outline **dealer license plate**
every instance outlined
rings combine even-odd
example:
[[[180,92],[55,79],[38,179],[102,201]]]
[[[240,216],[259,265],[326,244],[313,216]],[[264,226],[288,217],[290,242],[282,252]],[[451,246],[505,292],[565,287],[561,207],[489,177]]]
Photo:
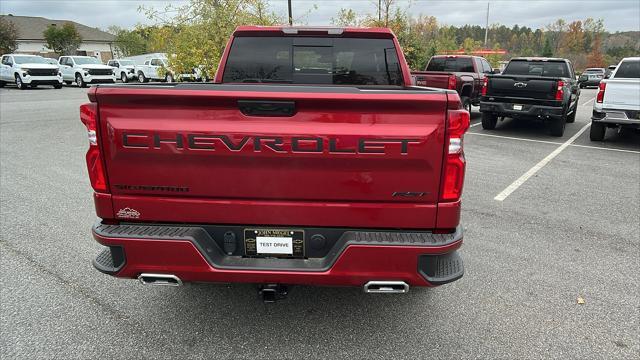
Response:
[[[518,110],[519,111],[523,109],[523,105],[514,104],[513,107],[514,110]]]
[[[244,229],[245,255],[250,256],[283,257],[304,257],[304,230],[279,229]]]

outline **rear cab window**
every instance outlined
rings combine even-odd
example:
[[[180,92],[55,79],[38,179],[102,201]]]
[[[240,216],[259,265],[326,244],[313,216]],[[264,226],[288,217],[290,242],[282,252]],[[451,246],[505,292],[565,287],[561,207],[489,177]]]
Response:
[[[629,78],[636,79],[640,78],[640,59],[636,60],[626,60],[621,62],[614,74],[612,78],[616,79],[621,78]]]
[[[567,78],[571,77],[567,62],[561,61],[552,61],[530,60],[511,60],[503,72],[503,75],[541,76],[544,77],[563,77]]]
[[[475,72],[472,60],[472,58],[468,57],[433,57],[427,66],[426,71],[451,72]]]
[[[234,38],[223,73],[223,83],[271,83],[294,84],[368,85],[403,85],[403,77],[394,42],[390,39],[375,39],[342,37],[338,38],[304,37],[264,37],[241,36]]]

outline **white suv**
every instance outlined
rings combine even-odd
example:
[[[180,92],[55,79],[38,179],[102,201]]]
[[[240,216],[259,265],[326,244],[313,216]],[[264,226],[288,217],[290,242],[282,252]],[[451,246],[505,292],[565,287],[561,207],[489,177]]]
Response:
[[[107,65],[112,67],[114,71],[116,78],[121,80],[124,84],[130,80],[137,79],[136,68],[135,62],[133,60],[121,59],[108,60]]]
[[[63,80],[60,72],[58,66],[50,64],[43,57],[35,55],[11,54],[7,54],[2,56],[0,68],[0,88],[9,83],[15,83],[18,88],[25,89],[30,86],[35,88],[39,85],[51,85],[57,89],[62,88]]]
[[[114,83],[116,79],[112,67],[103,64],[96,58],[88,56],[63,56],[59,58],[59,63],[63,79],[68,84],[73,82],[80,87],[85,87],[91,83]]]

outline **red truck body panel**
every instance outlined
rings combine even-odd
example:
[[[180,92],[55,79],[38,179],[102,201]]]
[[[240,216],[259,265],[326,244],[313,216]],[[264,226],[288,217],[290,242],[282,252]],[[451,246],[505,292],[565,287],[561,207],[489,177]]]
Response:
[[[81,106],[81,119],[89,131],[90,147],[87,158],[97,215],[103,220],[94,227],[94,239],[106,246],[107,256],[99,256],[93,263],[98,270],[115,276],[134,278],[143,273],[174,274],[184,281],[274,283],[360,286],[371,280],[398,280],[414,286],[432,286],[453,281],[462,276],[462,261],[455,251],[461,246],[460,203],[465,163],[461,140],[470,120],[456,92],[415,87],[396,38],[389,29],[241,27],[232,36],[223,55],[214,83],[186,85],[98,86],[89,91],[90,104]],[[332,37],[392,39],[401,67],[402,81],[389,86],[362,86],[220,83],[234,38],[245,36],[324,36]],[[249,253],[246,230],[253,228],[302,232],[303,256],[285,255],[292,262],[262,254]],[[199,238],[185,238],[178,235],[183,228],[200,233]],[[315,265],[331,259],[332,263],[326,269]]]

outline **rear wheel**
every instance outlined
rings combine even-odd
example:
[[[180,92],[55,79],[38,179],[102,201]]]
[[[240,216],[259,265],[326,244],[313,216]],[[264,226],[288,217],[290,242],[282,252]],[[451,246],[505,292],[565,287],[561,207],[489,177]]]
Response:
[[[138,75],[138,81],[139,83],[143,83],[147,82],[147,80],[144,74],[145,73],[139,72]]]
[[[57,84],[53,85],[55,89],[60,89],[64,86],[61,84]]]
[[[127,83],[128,81],[128,80],[127,76],[125,72],[122,72],[121,75],[121,80],[123,83]]]
[[[483,112],[482,115],[482,128],[486,130],[492,130],[496,127],[498,119],[497,115],[487,112]]]
[[[605,136],[606,130],[606,126],[601,123],[593,122],[591,123],[590,134],[590,140],[593,141],[603,141]]]
[[[565,113],[565,115],[558,119],[553,119],[549,125],[549,131],[550,135],[557,137],[561,137],[563,136],[567,120],[566,115]]]

